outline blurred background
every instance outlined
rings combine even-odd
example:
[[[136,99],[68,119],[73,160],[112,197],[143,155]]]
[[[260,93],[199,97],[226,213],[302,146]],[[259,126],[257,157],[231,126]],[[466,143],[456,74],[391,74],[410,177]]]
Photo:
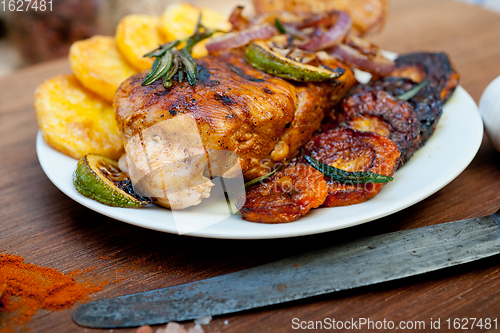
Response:
[[[138,13],[160,15],[168,5],[178,2],[190,2],[199,6],[203,6],[203,1],[195,0],[188,1],[160,0],[53,0],[44,2],[46,6],[52,5],[52,10],[39,10],[23,8],[23,11],[9,10],[9,3],[15,5],[16,1],[5,1],[0,4],[0,77],[22,67],[66,56],[70,45],[75,41],[88,38],[96,34],[112,35],[119,20],[124,16],[131,13]],[[462,1],[500,13],[500,0],[455,0]],[[242,4],[251,8],[251,0],[219,0],[220,8],[226,10],[237,4]],[[38,0],[40,6],[42,1]]]

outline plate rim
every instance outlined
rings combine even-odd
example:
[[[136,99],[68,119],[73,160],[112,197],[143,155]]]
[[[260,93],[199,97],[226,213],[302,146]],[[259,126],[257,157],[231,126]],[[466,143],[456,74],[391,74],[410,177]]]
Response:
[[[290,223],[278,224],[264,224],[256,223],[264,230],[268,229],[269,234],[239,234],[219,232],[213,230],[209,227],[192,232],[184,235],[207,238],[226,239],[273,239],[303,236],[333,231],[347,228],[382,218],[407,208],[431,196],[449,184],[465,170],[475,157],[481,145],[483,137],[483,122],[476,103],[468,93],[459,85],[451,98],[459,96],[460,100],[467,99],[467,108],[471,108],[471,119],[468,119],[472,129],[473,134],[469,142],[470,149],[466,153],[460,164],[453,166],[447,176],[433,182],[407,198],[406,203],[386,210],[378,214],[363,217],[358,220],[344,223],[340,227],[333,225],[309,230],[295,231],[278,233],[274,230],[276,226],[281,226],[285,229]],[[47,148],[65,158],[73,160],[75,167],[77,160],[67,156],[55,150],[46,143],[39,129],[36,140],[36,151],[42,169],[49,179],[59,190],[78,203],[105,216],[130,224],[153,230],[176,234],[176,230],[170,230],[149,224],[145,224],[140,221],[127,219],[122,212],[131,210],[128,208],[117,208],[104,205],[85,197],[77,192],[71,184],[72,191],[68,190],[62,180],[55,175],[46,160],[45,152]],[[338,209],[344,207],[322,208],[323,209]],[[302,223],[300,219],[291,223]],[[227,222],[227,219],[217,223]],[[255,223],[253,222],[241,221],[247,223]],[[165,208],[159,208],[168,212]]]

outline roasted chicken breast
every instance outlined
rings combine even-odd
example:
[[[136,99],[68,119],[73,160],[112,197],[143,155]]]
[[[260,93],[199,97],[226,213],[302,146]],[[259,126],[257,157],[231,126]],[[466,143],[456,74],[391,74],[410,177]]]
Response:
[[[332,60],[330,67],[344,66],[345,72],[338,80],[319,83],[292,83],[257,70],[247,64],[238,51],[214,56],[208,56],[197,60],[198,80],[194,86],[176,81],[171,88],[165,89],[160,80],[148,86],[141,85],[148,72],[144,72],[130,78],[121,85],[115,96],[114,104],[117,121],[123,135],[129,168],[134,173],[129,164],[139,165],[138,173],[142,175],[154,164],[157,168],[176,161],[178,169],[173,170],[177,183],[160,177],[147,183],[151,193],[170,193],[170,200],[162,199],[157,201],[160,205],[171,207],[172,193],[190,190],[177,197],[175,207],[182,208],[199,203],[203,197],[208,196],[211,184],[207,176],[208,158],[192,158],[217,149],[237,154],[244,179],[252,179],[266,174],[275,163],[295,156],[299,148],[309,140],[320,125],[326,111],[339,101],[356,82],[352,72],[345,66]],[[192,130],[185,117],[179,120],[177,134],[172,126],[158,133],[144,136],[145,131],[167,120],[173,120],[182,115],[189,116],[197,126],[198,139],[187,136],[180,141],[173,136]],[[147,161],[138,157],[143,149],[148,149]],[[222,168],[219,172],[212,170],[211,176],[218,176],[229,170]],[[178,163],[185,158],[185,163]]]

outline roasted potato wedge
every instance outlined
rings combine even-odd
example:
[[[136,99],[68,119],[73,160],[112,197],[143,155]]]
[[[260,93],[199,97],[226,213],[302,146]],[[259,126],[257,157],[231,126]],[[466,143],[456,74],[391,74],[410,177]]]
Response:
[[[237,205],[244,219],[254,222],[273,223],[281,223],[294,221],[306,214],[313,208],[319,207],[324,201],[327,195],[326,183],[322,173],[316,170],[304,161],[299,162],[295,161],[261,183],[253,186],[247,191],[246,200],[242,206],[241,200]]]
[[[115,38],[106,36],[95,36],[91,38],[76,42],[71,46],[69,54],[69,59],[73,73],[82,84],[83,86],[97,94],[109,102],[112,102],[115,93],[120,84],[129,77],[137,73],[135,69],[126,62],[117,49]]]
[[[172,4],[166,9],[161,18],[161,31],[166,41],[171,41],[177,39],[183,39],[193,34],[200,12],[202,13],[202,23],[204,27],[218,29],[222,31],[230,31],[232,27],[224,15],[208,8],[202,8],[200,9],[188,3]],[[195,59],[209,54],[204,45],[209,40],[205,40],[197,44],[194,48],[192,54]]]
[[[395,144],[389,139],[375,133],[357,131],[349,129],[335,129],[316,135],[305,147],[304,153],[334,167],[350,172],[363,171],[368,171],[392,177],[398,165],[400,153]],[[322,206],[330,207],[345,206],[364,202],[378,194],[384,184],[376,184],[370,183],[362,184],[342,184],[326,177],[328,195]]]
[[[160,21],[158,17],[146,15],[129,15],[122,18],[117,27],[115,38],[118,49],[123,56],[133,67],[139,71],[143,71],[152,67],[153,59],[142,56],[155,48],[164,42],[159,30],[160,26]]]
[[[374,89],[366,85],[358,85],[349,92],[349,96],[344,99],[341,104],[341,109],[344,114],[345,119],[341,125],[355,130],[376,132],[381,135],[389,137],[396,145],[401,153],[401,163],[408,161],[420,145],[420,126],[418,116],[412,105],[406,101],[400,100],[389,93],[380,89]]]
[[[253,0],[255,10],[258,15],[278,11],[307,12],[324,12],[334,10],[342,10],[348,13],[351,17],[353,21],[353,28],[362,35],[380,29],[384,23],[388,13],[388,0]]]
[[[395,61],[396,67],[390,76],[401,77],[408,78],[416,82],[420,82],[427,79],[434,85],[439,92],[442,102],[445,103],[451,96],[459,82],[459,75],[447,54],[443,53],[437,53],[417,52],[399,56]]]
[[[74,75],[59,75],[40,84],[36,90],[34,105],[39,127],[46,142],[55,149],[69,156],[79,159],[89,153],[97,154],[117,160],[123,154],[123,147],[122,138],[116,122],[112,105],[82,86]]]

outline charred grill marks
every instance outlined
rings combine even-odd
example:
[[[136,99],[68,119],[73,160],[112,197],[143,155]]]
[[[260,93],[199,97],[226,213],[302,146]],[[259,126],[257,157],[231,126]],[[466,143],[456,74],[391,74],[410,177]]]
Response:
[[[220,102],[224,105],[228,107],[230,107],[237,104],[236,102],[229,97],[224,95],[214,94],[214,99]]]
[[[256,78],[245,73],[244,72],[242,69],[236,66],[229,63],[227,63],[228,68],[242,78],[249,81],[254,82],[265,82],[265,80],[257,78]]]

